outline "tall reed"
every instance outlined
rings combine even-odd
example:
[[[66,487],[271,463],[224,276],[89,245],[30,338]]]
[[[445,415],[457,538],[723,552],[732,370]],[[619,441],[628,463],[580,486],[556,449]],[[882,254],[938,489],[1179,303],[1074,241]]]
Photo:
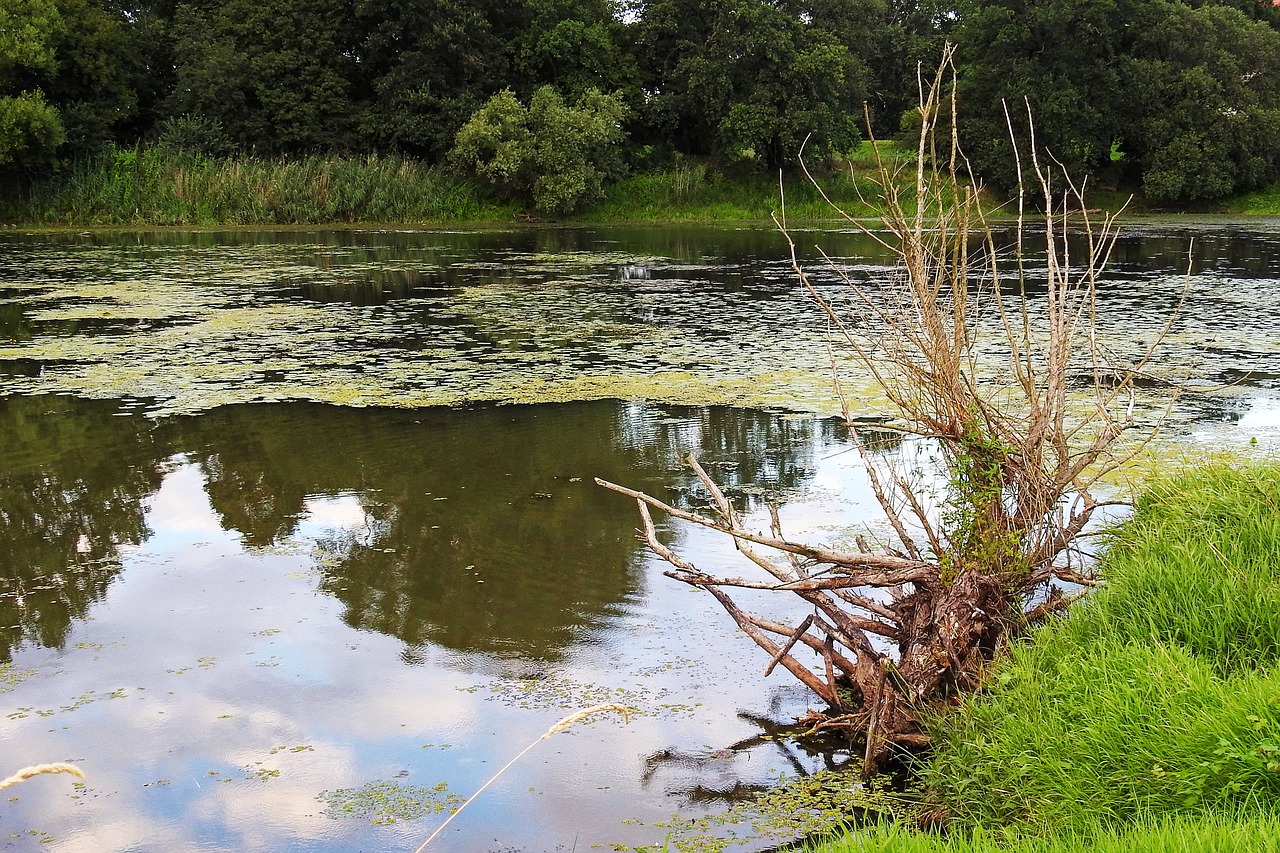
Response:
[[[159,146],[109,149],[96,156],[76,161],[59,174],[6,201],[0,212],[8,220],[37,224],[165,226],[279,225],[369,222],[423,222],[509,218],[512,210],[483,199],[474,185],[441,169],[396,156],[312,156],[288,159],[248,157],[216,158]]]
[[[24,767],[8,777],[0,781],[0,790],[10,787],[35,776],[51,774],[70,774],[82,780],[86,779],[84,773],[74,765],[66,763],[49,763]]]
[[[423,853],[430,844],[462,811],[521,758],[542,741],[568,729],[585,719],[600,713],[613,712],[622,714],[625,720],[629,720],[630,709],[618,704],[603,704],[574,712],[555,723],[551,727],[512,758],[486,781],[425,840],[413,853]]]

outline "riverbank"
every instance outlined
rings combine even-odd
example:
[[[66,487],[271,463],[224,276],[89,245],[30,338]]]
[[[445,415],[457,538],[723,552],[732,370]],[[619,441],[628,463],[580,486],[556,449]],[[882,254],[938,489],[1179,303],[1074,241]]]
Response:
[[[497,223],[538,220],[518,203],[498,201],[479,184],[440,167],[395,156],[317,156],[283,159],[247,157],[217,158],[157,146],[111,149],[71,164],[53,176],[0,199],[0,221],[10,225],[88,227],[351,225],[377,223],[420,225]],[[607,186],[604,196],[564,222],[708,222],[768,220],[785,196],[788,217],[799,219],[833,218],[832,206],[803,175],[788,176],[780,186],[777,178],[760,175],[725,175],[696,160],[682,160],[662,170],[632,173]],[[866,142],[848,162],[824,170],[819,179],[823,194],[851,216],[875,218],[882,211],[871,202],[883,195],[873,179],[876,171],[875,152]],[[1209,212],[1248,215],[1280,215],[1279,188],[1226,201]],[[1132,213],[1159,212],[1120,192],[1100,190],[1090,194],[1090,204],[1112,211],[1124,207]],[[904,155],[894,145],[881,143],[881,154],[898,163]]]
[[[115,148],[82,160],[0,202],[0,222],[32,226],[216,226],[323,225],[365,223],[439,224],[539,221],[519,204],[494,199],[480,184],[440,167],[404,158],[374,155],[361,157],[319,156],[285,159],[245,157],[217,158],[161,147]],[[683,161],[663,171],[632,174],[609,185],[603,197],[566,221],[619,222],[739,221],[768,219],[780,206],[779,180],[763,176],[725,177],[699,162]],[[853,216],[873,216],[875,212],[864,199],[880,197],[871,179],[874,155],[869,149],[850,162],[859,172],[834,168],[821,177],[822,191]],[[831,208],[808,180],[797,174],[784,182],[788,215],[800,218],[831,218]]]
[[[1133,518],[1112,533],[1103,566],[1107,584],[1074,608],[1071,617],[1040,628],[992,673],[990,690],[932,724],[937,749],[922,771],[922,813],[947,822],[949,834],[941,836],[893,828],[854,835],[818,849],[823,853],[921,851],[1280,850],[1280,573],[1280,464],[1201,467],[1156,481],[1139,501]]]

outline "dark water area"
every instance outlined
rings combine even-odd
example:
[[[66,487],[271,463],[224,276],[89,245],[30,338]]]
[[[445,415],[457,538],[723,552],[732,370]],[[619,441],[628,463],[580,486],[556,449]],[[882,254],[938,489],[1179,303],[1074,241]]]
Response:
[[[52,775],[24,782],[4,805],[0,845],[17,850],[412,850],[489,775],[568,712],[610,701],[633,708],[631,724],[603,716],[543,743],[462,814],[432,851],[555,851],[662,844],[671,814],[707,815],[783,779],[845,764],[847,744],[817,752],[777,735],[812,702],[780,673],[762,681],[765,660],[708,598],[671,580],[635,540],[635,506],[591,482],[601,476],[695,507],[702,497],[676,459],[693,450],[762,528],[767,498],[779,501],[787,532],[838,546],[877,526],[863,470],[838,420],[829,377],[834,337],[819,310],[796,285],[780,236],[770,229],[686,226],[455,231],[108,232],[0,235],[0,717],[10,766],[73,760],[90,776],[83,789]],[[1121,355],[1158,336],[1180,303],[1139,411],[1163,409],[1172,376],[1203,389],[1173,406],[1158,458],[1280,447],[1280,223],[1205,224],[1178,220],[1130,223],[1098,288],[1100,342]],[[875,289],[890,261],[867,235],[815,228],[794,232],[807,264],[821,245],[838,267],[811,266],[816,286],[861,329],[871,331],[840,276]],[[741,574],[739,556],[713,532],[669,523],[660,532],[699,567]],[[859,416],[882,417],[884,402],[855,374],[845,384]],[[927,452],[886,435],[876,446],[886,460],[926,466]],[[782,620],[804,618],[791,604],[746,600]]]

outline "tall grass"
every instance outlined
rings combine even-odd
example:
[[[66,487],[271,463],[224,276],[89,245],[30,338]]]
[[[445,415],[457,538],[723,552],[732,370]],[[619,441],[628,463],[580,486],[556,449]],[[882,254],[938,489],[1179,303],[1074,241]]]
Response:
[[[766,220],[780,207],[780,189],[777,177],[752,176],[728,177],[711,172],[704,166],[681,165],[666,171],[633,175],[621,179],[607,188],[603,199],[585,209],[574,218],[593,221],[711,221]],[[877,210],[861,198],[874,198],[877,191],[866,179],[851,176],[848,172],[834,172],[823,179],[824,190],[851,215],[873,217]],[[832,218],[832,210],[809,182],[799,176],[785,180],[785,197],[788,217],[798,219]]]
[[[684,158],[663,171],[640,173],[625,177],[607,188],[603,199],[584,210],[575,218],[596,221],[702,221],[767,220],[780,206],[780,188],[778,175],[749,174],[730,176],[710,168],[705,162]],[[870,201],[878,199],[881,189],[874,181],[876,147],[865,141],[847,160],[815,170],[823,192],[851,216],[874,218],[882,211]],[[788,217],[796,219],[832,219],[832,206],[803,175],[791,174],[783,181]],[[900,163],[912,153],[890,142],[877,143],[881,157],[892,163]]]
[[[1280,183],[1259,190],[1224,200],[1218,207],[1222,212],[1250,215],[1256,215],[1275,216],[1280,215]]]
[[[516,205],[494,201],[478,183],[437,167],[395,156],[315,156],[292,158],[212,157],[165,146],[115,147],[71,163],[51,178],[0,197],[0,220],[28,224],[91,226],[157,226],[276,225],[387,222],[414,223],[507,220],[527,214]],[[581,221],[702,221],[767,219],[779,206],[778,178],[758,175],[727,177],[698,160],[683,160],[664,171],[630,175],[607,188],[605,196],[572,218]],[[870,173],[873,152],[867,143],[843,167],[829,169],[822,180],[826,192],[853,214],[875,214],[860,196],[874,197],[875,188],[854,174]],[[830,208],[806,180],[787,180],[787,210],[793,218],[829,218]],[[901,156],[890,143],[880,148],[889,157]]]
[[[99,225],[256,225],[361,222],[415,222],[511,218],[512,209],[484,200],[474,185],[444,171],[412,160],[387,156],[342,157],[329,155],[282,159],[248,157],[214,158],[163,147],[112,148],[96,156],[77,161],[57,175],[4,202],[0,215],[8,220],[36,224]]]

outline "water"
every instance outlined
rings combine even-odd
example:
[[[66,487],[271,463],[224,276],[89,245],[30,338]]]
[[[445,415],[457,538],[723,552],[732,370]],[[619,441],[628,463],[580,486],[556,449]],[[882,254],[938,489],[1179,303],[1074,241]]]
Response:
[[[155,421],[112,402],[16,396],[0,399],[5,472],[0,478],[6,582],[0,602],[0,649],[8,660],[4,726],[9,764],[72,759],[89,773],[89,788],[75,793],[63,777],[26,782],[6,809],[5,827],[50,834],[60,849],[411,850],[440,817],[410,805],[380,813],[388,785],[416,804],[466,794],[559,717],[588,705],[616,701],[636,709],[631,724],[602,719],[545,743],[464,814],[440,850],[541,849],[661,840],[662,830],[622,822],[660,820],[685,807],[712,809],[787,774],[844,760],[752,738],[804,711],[808,699],[780,677],[760,684],[763,664],[700,595],[666,578],[635,543],[633,506],[590,482],[597,475],[660,491],[691,486],[673,463],[677,453],[694,449],[729,482],[791,496],[786,511],[795,528],[840,527],[848,518],[829,498],[859,500],[841,427],[836,421],[727,409],[665,409],[613,402],[452,410],[361,410],[306,404],[226,407],[206,414]],[[680,529],[673,540],[708,568],[732,564],[733,554],[711,534]]]
[[[822,755],[766,737],[811,704],[781,673],[761,682],[764,659],[707,597],[662,576],[662,566],[636,544],[634,507],[591,484],[598,475],[689,504],[699,500],[676,456],[692,449],[760,520],[763,497],[780,498],[787,531],[845,543],[870,520],[871,502],[826,388],[829,331],[792,281],[776,235],[766,230],[637,228],[446,233],[344,232],[5,235],[0,241],[0,611],[0,703],[8,767],[74,760],[90,777],[81,790],[64,777],[39,777],[7,792],[0,838],[13,850],[414,850],[457,802],[560,717],[583,706],[616,701],[637,710],[629,725],[604,717],[544,742],[470,807],[431,849],[544,851],[661,843],[670,814],[715,812],[746,793],[848,759],[838,744]],[[1117,349],[1157,329],[1191,262],[1190,295],[1162,365],[1221,388],[1178,404],[1169,434],[1179,448],[1274,446],[1280,435],[1280,227],[1145,223],[1120,244],[1102,293],[1103,329]],[[662,533],[702,569],[741,571],[733,550],[712,532],[671,525]],[[859,235],[807,233],[860,277],[875,276],[886,261]],[[769,605],[781,619],[804,616],[785,602]],[[833,274],[818,284],[842,299]]]
[[[780,236],[766,228],[649,227],[461,232],[241,232],[7,236],[0,244],[0,371],[10,392],[69,393],[106,399],[139,398],[156,414],[191,413],[231,403],[304,399],[346,405],[426,406],[494,402],[561,402],[590,399],[648,399],[668,403],[782,407],[832,415],[836,410],[828,379],[835,333],[794,280]],[[1274,330],[1280,320],[1277,277],[1280,225],[1221,228],[1136,224],[1118,246],[1098,302],[1104,340],[1125,354],[1156,337],[1186,290],[1187,300],[1158,363],[1163,374],[1176,379],[1193,376],[1217,385],[1236,383],[1274,391],[1280,370]],[[865,323],[866,313],[833,273],[816,262],[815,242],[840,262],[842,271],[873,288],[889,260],[873,240],[860,234],[805,231],[795,235],[818,288],[846,315]],[[857,407],[884,411],[873,384],[836,352]],[[1208,409],[1240,415],[1255,395],[1226,392],[1208,403]],[[1201,418],[1206,408],[1195,402],[1176,416]]]

